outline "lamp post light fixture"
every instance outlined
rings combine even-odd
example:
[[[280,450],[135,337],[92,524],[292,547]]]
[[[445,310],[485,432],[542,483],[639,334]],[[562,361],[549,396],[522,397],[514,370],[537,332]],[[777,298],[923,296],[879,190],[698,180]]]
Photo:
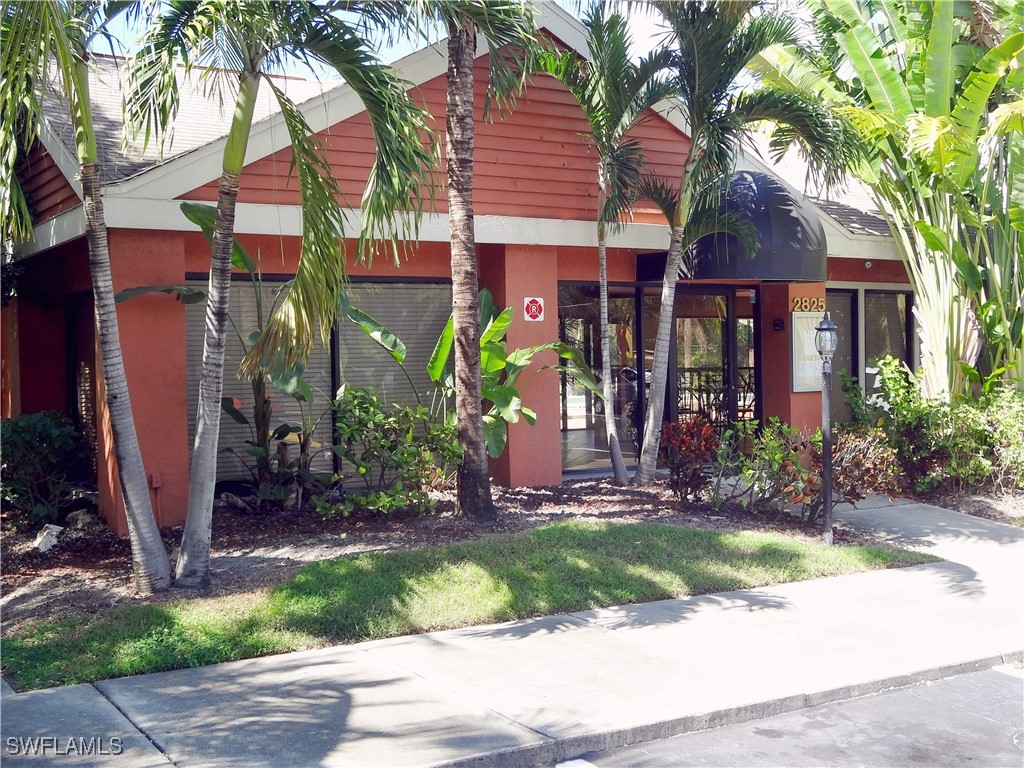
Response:
[[[837,327],[831,320],[827,311],[816,327],[815,347],[822,360],[822,485],[824,538],[827,545],[833,545],[832,437],[831,432],[831,394],[832,358],[838,345]]]

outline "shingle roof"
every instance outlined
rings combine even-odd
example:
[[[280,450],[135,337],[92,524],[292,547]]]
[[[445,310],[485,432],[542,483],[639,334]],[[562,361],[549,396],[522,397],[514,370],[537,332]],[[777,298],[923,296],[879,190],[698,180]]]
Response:
[[[120,148],[123,132],[121,96],[123,59],[97,55],[90,70],[90,92],[100,160],[105,183],[115,183],[123,181],[225,136],[228,132],[233,106],[230,95],[223,104],[209,84],[199,83],[194,76],[186,82],[180,69],[178,73],[181,96],[179,112],[173,126],[172,140],[165,146],[162,158],[157,142],[151,141],[143,153],[140,146],[126,154]],[[74,157],[75,147],[73,131],[63,98],[54,92],[44,103],[44,115],[51,130]],[[340,81],[315,81],[292,77],[275,77],[275,82],[294,102],[301,103],[340,85]],[[253,123],[267,118],[280,110],[270,88],[261,88]]]
[[[807,165],[796,151],[790,151],[777,163],[770,159],[767,137],[759,134],[753,141],[754,154],[769,169],[785,181],[812,199],[817,206],[828,214],[852,234],[888,237],[890,233],[887,223],[867,191],[857,179],[849,178],[843,189],[826,194],[811,183]]]
[[[814,198],[815,203],[852,234],[889,237],[891,233],[886,221],[878,211],[865,211],[847,204],[835,201],[818,198]]]

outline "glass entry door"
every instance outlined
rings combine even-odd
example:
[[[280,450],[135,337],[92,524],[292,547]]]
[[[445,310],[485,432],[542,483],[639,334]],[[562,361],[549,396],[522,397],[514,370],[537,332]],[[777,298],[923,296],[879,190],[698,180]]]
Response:
[[[754,302],[756,294],[750,289],[702,289],[681,286],[677,291],[675,306],[675,350],[671,358],[675,365],[675,376],[669,380],[669,405],[676,404],[673,410],[666,409],[666,418],[683,419],[696,415],[708,420],[721,431],[740,420],[756,419],[757,403],[757,389],[754,365],[755,345]]]
[[[563,469],[586,469],[610,466],[610,452],[604,411],[609,407],[614,417],[621,451],[627,464],[635,463],[640,422],[638,353],[637,344],[636,288],[611,286],[609,290],[609,323],[612,388],[612,401],[606,403],[574,380],[562,374],[560,394],[563,442]],[[562,285],[559,290],[559,319],[561,340],[579,349],[596,377],[600,380],[602,367],[599,300],[598,287],[590,285]]]
[[[751,288],[677,286],[664,416],[665,422],[701,415],[722,431],[739,420],[757,419],[757,383],[754,364],[756,341],[755,307],[756,293]],[[607,404],[563,374],[561,385],[561,413],[563,470],[596,469],[611,466],[603,409],[610,407],[615,418],[621,450],[627,464],[636,463],[644,418],[650,394],[651,374],[660,310],[660,286],[632,284],[609,287],[609,327],[611,342],[612,403]],[[595,284],[562,284],[559,289],[560,338],[579,349],[597,376],[601,371],[598,288]]]

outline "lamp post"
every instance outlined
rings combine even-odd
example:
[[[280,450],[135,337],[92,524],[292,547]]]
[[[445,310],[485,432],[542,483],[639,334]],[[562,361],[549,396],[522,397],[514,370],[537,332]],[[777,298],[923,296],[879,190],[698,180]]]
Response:
[[[829,546],[833,543],[832,443],[831,434],[831,392],[832,358],[838,344],[837,326],[832,322],[826,310],[822,321],[816,326],[815,347],[822,360],[822,457],[823,461],[822,482],[824,539]]]

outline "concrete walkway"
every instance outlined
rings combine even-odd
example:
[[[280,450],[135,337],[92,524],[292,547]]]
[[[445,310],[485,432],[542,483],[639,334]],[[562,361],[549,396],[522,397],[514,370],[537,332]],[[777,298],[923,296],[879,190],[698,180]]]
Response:
[[[838,514],[845,521],[881,532],[903,546],[923,549],[947,560],[936,564],[416,636],[2,697],[3,765],[182,766],[315,766],[538,765],[616,746],[769,715],[1024,658],[1024,530],[924,505],[875,499]],[[117,738],[120,755],[77,755],[92,739],[108,751]],[[24,740],[52,736],[46,751]]]

